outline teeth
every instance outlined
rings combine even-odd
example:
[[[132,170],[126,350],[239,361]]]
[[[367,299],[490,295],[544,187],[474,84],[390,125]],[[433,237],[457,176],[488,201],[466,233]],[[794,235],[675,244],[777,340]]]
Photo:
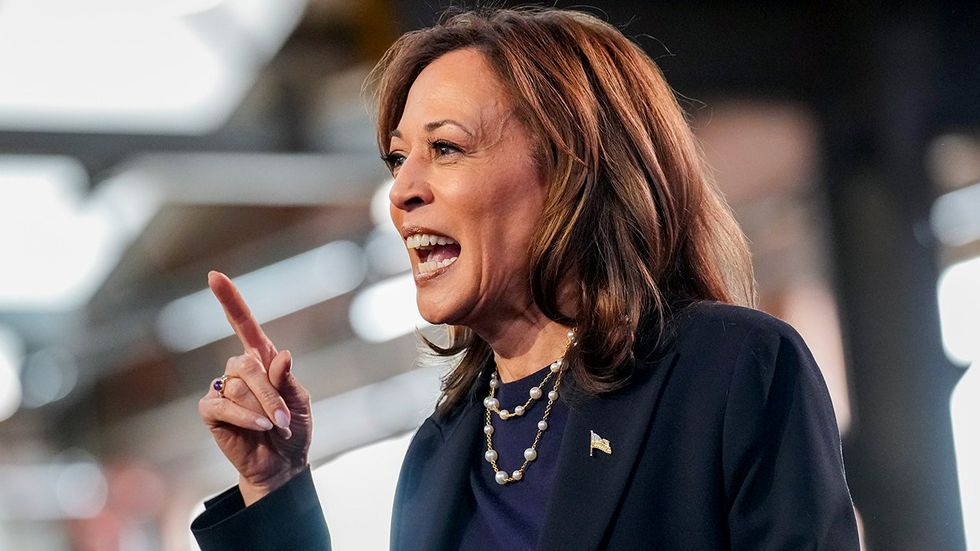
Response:
[[[425,274],[450,265],[456,261],[459,257],[452,257],[441,261],[422,262],[418,264],[418,271],[420,275]]]
[[[405,239],[406,245],[409,249],[416,249],[438,245],[457,244],[457,242],[451,238],[447,237],[428,234],[412,234]]]

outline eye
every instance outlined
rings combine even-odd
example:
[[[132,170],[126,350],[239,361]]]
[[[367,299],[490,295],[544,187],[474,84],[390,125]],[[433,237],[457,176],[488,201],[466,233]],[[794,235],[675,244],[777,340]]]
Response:
[[[443,140],[434,140],[430,142],[430,147],[436,152],[437,156],[445,156],[463,152],[462,149],[458,146],[450,142]]]
[[[406,157],[401,152],[391,152],[380,157],[393,175],[404,162]]]

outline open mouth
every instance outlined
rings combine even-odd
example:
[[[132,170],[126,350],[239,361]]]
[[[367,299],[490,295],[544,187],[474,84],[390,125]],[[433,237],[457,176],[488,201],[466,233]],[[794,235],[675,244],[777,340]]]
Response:
[[[427,275],[448,267],[458,259],[461,249],[459,243],[450,237],[440,235],[424,233],[415,233],[405,238],[406,246],[410,249],[415,250],[418,257],[417,270],[419,275]]]

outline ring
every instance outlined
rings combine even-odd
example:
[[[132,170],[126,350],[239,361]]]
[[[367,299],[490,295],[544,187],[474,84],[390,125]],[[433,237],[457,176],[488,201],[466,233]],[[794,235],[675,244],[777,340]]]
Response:
[[[228,380],[236,377],[226,374],[225,374],[218,378],[214,379],[211,386],[223,399],[224,393],[226,386]]]

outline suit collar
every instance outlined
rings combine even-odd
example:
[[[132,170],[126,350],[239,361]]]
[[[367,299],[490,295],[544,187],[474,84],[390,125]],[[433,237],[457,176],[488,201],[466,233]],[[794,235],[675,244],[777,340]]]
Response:
[[[466,404],[448,415],[435,414],[427,421],[432,423],[439,436],[441,452],[428,457],[429,464],[425,466],[426,479],[430,487],[424,494],[427,498],[424,503],[414,504],[414,510],[406,514],[407,525],[399,541],[410,541],[403,549],[434,550],[444,550],[457,549],[463,531],[473,511],[473,498],[470,491],[469,475],[474,456],[478,452],[477,441],[482,434],[480,417],[483,409],[471,391]]]
[[[559,454],[559,462],[547,513],[538,546],[540,551],[600,548],[603,537],[622,497],[647,437],[664,383],[676,360],[677,352],[670,352],[648,364],[642,361],[633,381],[625,388],[609,395],[585,398],[572,402]],[[608,455],[598,450],[590,457],[590,437],[592,432],[609,441],[612,453]]]

